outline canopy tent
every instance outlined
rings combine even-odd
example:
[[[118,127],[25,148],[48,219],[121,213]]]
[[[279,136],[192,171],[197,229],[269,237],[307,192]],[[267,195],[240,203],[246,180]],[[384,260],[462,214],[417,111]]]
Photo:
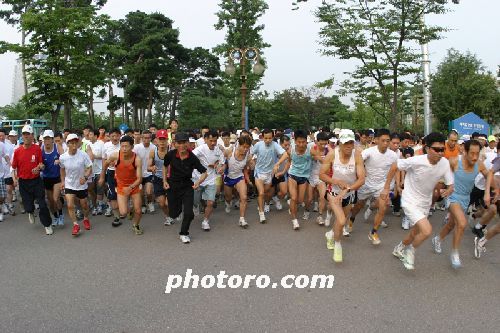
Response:
[[[457,130],[460,136],[465,135],[465,134],[470,135],[475,132],[488,135],[489,133],[490,127],[488,123],[472,112],[470,112],[454,120],[450,121],[450,130],[453,129]]]

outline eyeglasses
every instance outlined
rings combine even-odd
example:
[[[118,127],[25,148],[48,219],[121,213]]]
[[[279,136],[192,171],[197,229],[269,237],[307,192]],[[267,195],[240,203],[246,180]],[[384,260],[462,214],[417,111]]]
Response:
[[[446,150],[445,149],[444,147],[431,147],[433,146],[429,147],[434,150],[437,153],[442,153]]]

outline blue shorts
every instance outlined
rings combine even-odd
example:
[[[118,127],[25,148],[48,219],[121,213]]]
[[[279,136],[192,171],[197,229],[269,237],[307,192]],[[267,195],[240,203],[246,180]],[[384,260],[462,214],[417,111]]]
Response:
[[[115,170],[109,170],[109,168],[106,172],[106,183],[108,184],[108,188],[107,195],[108,200],[117,200],[116,184],[115,175]]]
[[[201,194],[201,198],[204,200],[209,201],[215,201],[216,191],[216,184],[212,185],[200,186],[198,190]]]
[[[233,187],[238,183],[244,179],[243,175],[235,179],[230,178],[226,176],[224,178],[224,185],[229,187]]]
[[[304,185],[302,184],[308,183],[309,179],[306,177],[300,177],[290,174],[289,173],[289,177],[293,179],[297,182],[297,185]]]
[[[468,208],[470,201],[470,194],[469,196],[455,195],[452,194],[448,199],[447,202],[447,208],[449,208],[449,205],[452,203],[457,203],[460,205],[464,212],[466,212]]]

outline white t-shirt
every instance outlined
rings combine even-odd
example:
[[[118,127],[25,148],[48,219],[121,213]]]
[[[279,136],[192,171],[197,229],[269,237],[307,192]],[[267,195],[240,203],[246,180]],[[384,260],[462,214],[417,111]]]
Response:
[[[142,176],[143,178],[148,177],[152,175],[152,173],[147,170],[149,157],[150,156],[150,152],[155,150],[156,148],[154,144],[150,143],[150,145],[146,148],[143,143],[141,143],[135,145],[133,150],[140,159],[141,159],[142,163]]]
[[[213,150],[209,149],[208,145],[205,144],[193,150],[193,154],[195,154],[199,159],[201,163],[207,170],[207,177],[205,181],[200,185],[202,186],[211,185],[215,185],[215,181],[217,176],[216,169],[214,168],[208,167],[208,165],[212,165],[219,161],[217,167],[218,167],[225,163],[225,158],[223,153],[217,145]]]
[[[15,150],[15,146],[11,143],[9,141],[5,141],[4,144],[4,155],[9,156],[10,163],[6,162],[4,157],[2,157],[3,173],[3,175],[1,171],[0,176],[4,177],[2,178],[7,178],[12,177],[11,172],[12,170],[10,165],[12,161],[14,150]]]
[[[486,184],[486,180],[483,174],[479,172],[475,179],[475,185],[478,189],[483,190],[485,190]],[[487,170],[491,170],[493,166],[492,161],[497,157],[496,153],[487,152],[485,155],[486,155],[486,159],[484,160],[484,164]]]
[[[109,142],[104,143],[103,150],[103,157],[102,155],[103,160],[105,160],[109,158],[114,152],[118,152],[120,148],[120,144],[118,142],[115,146],[111,141],[107,141]],[[115,167],[110,165],[108,168],[110,170],[115,170]]]
[[[384,154],[380,152],[377,146],[364,149],[361,154],[364,161],[366,171],[366,175],[365,182],[364,186],[371,189],[382,189],[384,186],[389,171],[392,164],[398,160],[398,155],[393,151],[388,148]]]
[[[405,159],[401,159],[397,160],[398,168],[406,172],[404,184],[404,189],[402,193],[402,206],[416,206],[425,210],[429,209],[432,202],[432,196],[435,186],[440,180],[444,178],[445,185],[450,185],[454,183],[453,173],[450,166],[449,161],[445,158],[441,158],[437,164],[431,165],[426,154],[412,157]]]
[[[94,157],[93,166],[93,174],[96,175],[101,173],[102,169],[103,152],[104,148],[104,142],[100,140],[98,140],[94,143],[90,143],[90,146]]]
[[[75,155],[70,155],[68,151],[60,156],[60,167],[65,170],[65,178],[64,180],[66,188],[77,191],[84,190],[88,188],[88,183],[86,182],[82,185],[80,184],[80,180],[85,174],[85,168],[92,167],[92,162],[88,154],[78,149]]]
[[[196,140],[196,147],[200,147],[204,145],[206,143],[204,138],[202,137]]]

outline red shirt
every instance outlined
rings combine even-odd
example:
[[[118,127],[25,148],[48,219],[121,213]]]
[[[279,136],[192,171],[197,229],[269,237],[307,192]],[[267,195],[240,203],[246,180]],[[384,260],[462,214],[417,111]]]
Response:
[[[42,161],[42,154],[40,146],[33,144],[28,148],[23,145],[19,146],[15,151],[13,157],[12,164],[12,168],[17,170],[17,174],[18,178],[23,179],[34,179],[40,177],[40,174],[33,174],[32,169],[36,168]]]

